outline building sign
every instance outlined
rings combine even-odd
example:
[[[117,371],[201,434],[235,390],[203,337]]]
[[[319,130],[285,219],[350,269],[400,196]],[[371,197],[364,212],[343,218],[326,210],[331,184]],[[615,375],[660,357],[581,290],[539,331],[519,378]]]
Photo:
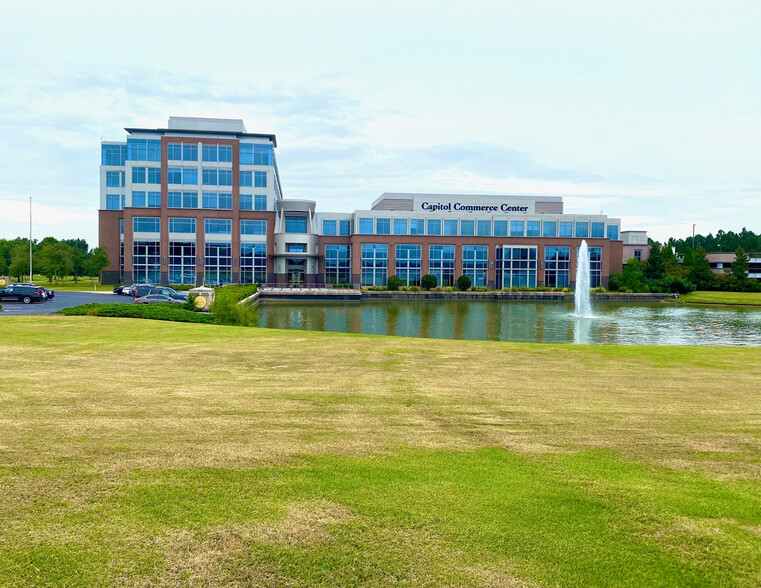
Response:
[[[505,213],[510,212],[528,212],[529,207],[504,203],[500,205],[482,205],[464,204],[459,202],[441,203],[433,203],[423,202],[421,206],[423,211],[430,212],[451,212],[455,211],[472,212],[501,212]]]

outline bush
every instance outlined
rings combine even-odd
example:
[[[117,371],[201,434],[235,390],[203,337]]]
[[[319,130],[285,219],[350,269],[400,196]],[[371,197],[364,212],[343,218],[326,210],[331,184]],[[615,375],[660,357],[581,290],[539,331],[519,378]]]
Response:
[[[238,304],[241,301],[257,292],[257,285],[235,285],[222,288],[215,288],[215,298],[210,307],[210,311],[219,324],[243,326],[258,326],[258,313],[256,307],[250,304]]]
[[[403,284],[402,279],[397,276],[390,276],[387,280],[387,289],[390,291],[398,291]]]
[[[430,274],[422,275],[421,282],[421,287],[425,290],[430,290],[436,288],[438,283],[436,276]]]
[[[408,287],[408,291],[413,292],[418,292],[422,289],[418,286],[413,286],[415,285]]]
[[[489,288],[485,287],[473,287],[472,286],[471,291],[478,292],[487,292]]]
[[[135,318],[181,322],[204,323],[215,323],[214,317],[204,313],[198,313],[186,310],[183,305],[167,303],[145,304],[105,303],[90,303],[60,310],[57,312],[66,316],[89,316]]]
[[[449,292],[454,292],[455,290],[455,288],[451,286],[447,286],[444,290],[444,291]]]
[[[179,284],[175,285],[171,285],[172,288],[177,291],[187,291],[196,287],[195,285],[187,284]]]
[[[457,280],[457,286],[459,290],[464,291],[468,290],[471,286],[472,283],[470,278],[466,275],[461,275]]]

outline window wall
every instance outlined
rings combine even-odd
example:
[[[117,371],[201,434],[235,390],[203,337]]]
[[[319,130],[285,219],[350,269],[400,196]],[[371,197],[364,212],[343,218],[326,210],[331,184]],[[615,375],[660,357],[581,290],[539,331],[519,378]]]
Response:
[[[545,260],[544,285],[548,287],[560,287],[564,288],[569,287],[570,259],[570,247],[545,247]]]
[[[195,242],[185,241],[170,241],[169,246],[169,284],[196,284],[196,246]],[[172,225],[171,220],[183,221],[194,220],[196,219],[170,219],[170,228]],[[188,225],[180,228],[190,228]],[[193,223],[193,233],[195,228]],[[190,231],[180,231],[183,232],[192,232]]]
[[[429,273],[437,278],[437,285],[446,287],[454,285],[455,259],[455,245],[429,245]]]
[[[487,287],[488,265],[488,247],[484,245],[465,245],[462,250],[463,252],[462,268],[463,274],[470,277],[472,285],[478,287]]]
[[[401,279],[405,286],[419,286],[421,277],[421,245],[396,245],[395,252],[395,275]]]
[[[207,242],[205,245],[205,283],[212,284],[223,284],[230,283],[232,279],[232,250],[230,242]]]
[[[325,245],[325,280],[326,284],[347,284],[351,283],[351,247],[348,245]]]
[[[133,241],[133,283],[158,283],[160,280],[161,259],[160,254],[160,241]]]
[[[361,278],[362,286],[385,286],[387,281],[388,259],[388,246],[385,244],[362,244],[361,255]]]
[[[242,243],[240,254],[240,283],[255,283],[259,284],[266,283],[267,277],[267,265],[266,244],[262,243]]]
[[[496,249],[496,282],[498,288],[536,287],[537,271],[537,247],[506,246]]]

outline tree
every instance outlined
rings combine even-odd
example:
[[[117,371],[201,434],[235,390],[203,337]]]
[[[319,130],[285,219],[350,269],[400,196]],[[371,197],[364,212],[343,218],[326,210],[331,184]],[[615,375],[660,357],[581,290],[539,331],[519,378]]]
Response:
[[[650,280],[654,280],[661,279],[664,275],[665,272],[663,256],[660,243],[656,241],[651,242],[651,247],[648,260],[644,264],[643,270],[646,278]]]
[[[74,266],[74,250],[67,243],[47,241],[46,238],[39,251],[39,264],[42,271],[49,281],[64,278],[72,273]]]
[[[665,275],[670,276],[684,277],[686,273],[681,265],[680,265],[672,247],[672,243],[669,241],[663,249],[663,266]]]
[[[91,251],[89,257],[85,263],[85,269],[86,275],[92,278],[99,277],[102,270],[110,264],[110,262],[105,247],[97,247]]]
[[[468,290],[471,286],[472,283],[470,278],[466,275],[461,275],[457,280],[457,286],[459,290],[464,291]]]
[[[421,282],[421,287],[425,290],[430,290],[437,287],[437,280],[436,276],[430,274],[422,275]]]
[[[698,290],[710,290],[714,285],[714,275],[710,268],[710,264],[706,256],[706,251],[703,247],[699,247],[694,253],[691,266],[688,275],[688,279],[694,283]]]
[[[742,247],[738,247],[735,252],[735,258],[730,269],[731,274],[742,284],[747,280],[749,269],[749,258],[745,251]]]
[[[11,276],[15,276],[19,281],[23,281],[23,276],[29,273],[29,240],[23,239],[14,246],[11,252],[11,262],[8,270]]]
[[[390,276],[387,280],[387,289],[390,291],[397,291],[403,284],[402,279],[397,276]]]

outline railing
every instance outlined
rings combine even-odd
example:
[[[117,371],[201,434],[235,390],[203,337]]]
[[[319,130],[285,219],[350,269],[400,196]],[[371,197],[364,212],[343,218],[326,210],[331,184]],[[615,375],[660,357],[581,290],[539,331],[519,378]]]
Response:
[[[308,284],[300,283],[295,283],[285,282],[269,282],[260,284],[260,288],[291,288],[296,289],[315,288],[337,290],[337,291],[344,290],[353,289],[357,290],[361,289],[360,284],[340,284],[312,283]]]

